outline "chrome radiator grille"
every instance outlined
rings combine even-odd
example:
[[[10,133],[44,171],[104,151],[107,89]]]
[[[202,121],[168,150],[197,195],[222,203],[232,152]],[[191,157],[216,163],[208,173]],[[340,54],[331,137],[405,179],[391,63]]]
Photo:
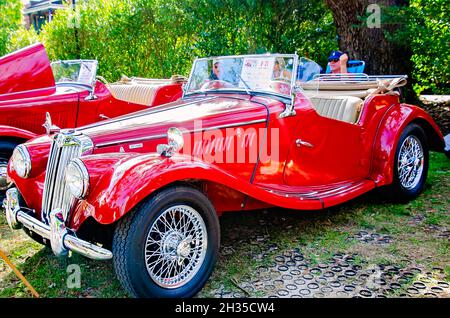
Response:
[[[49,213],[56,209],[61,209],[65,221],[75,201],[75,199],[67,189],[65,181],[65,170],[70,161],[75,158],[79,157],[88,150],[92,148],[92,143],[88,137],[70,130],[63,131],[59,134],[55,135],[51,147],[47,165],[42,204],[42,221],[49,224]]]

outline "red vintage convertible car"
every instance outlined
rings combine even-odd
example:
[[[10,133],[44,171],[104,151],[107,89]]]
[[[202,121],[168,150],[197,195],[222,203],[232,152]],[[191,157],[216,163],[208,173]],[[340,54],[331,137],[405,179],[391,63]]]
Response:
[[[135,297],[186,297],[195,295],[205,284],[214,267],[219,249],[220,230],[218,217],[224,212],[251,210],[274,206],[302,210],[319,210],[345,202],[378,187],[385,187],[398,198],[409,200],[414,198],[422,191],[427,175],[429,150],[444,151],[443,136],[431,117],[419,107],[400,103],[397,88],[405,83],[405,77],[354,75],[318,75],[318,64],[294,55],[275,54],[236,56],[196,59],[182,99],[144,111],[78,128],[38,137],[15,148],[7,172],[16,186],[8,190],[4,204],[9,225],[12,229],[22,228],[33,237],[49,245],[56,255],[66,255],[68,251],[74,251],[93,259],[107,260],[112,258],[117,276],[126,290]]]
[[[6,166],[15,146],[46,131],[42,124],[46,118],[46,112],[50,114],[54,125],[61,127],[77,127],[162,104],[173,101],[181,97],[182,91],[182,82],[177,78],[166,80],[159,80],[134,78],[115,83],[105,85],[96,79],[97,67],[97,61],[91,60],[61,61],[50,63],[45,49],[42,44],[37,44],[0,58],[0,197],[9,186],[6,181]]]

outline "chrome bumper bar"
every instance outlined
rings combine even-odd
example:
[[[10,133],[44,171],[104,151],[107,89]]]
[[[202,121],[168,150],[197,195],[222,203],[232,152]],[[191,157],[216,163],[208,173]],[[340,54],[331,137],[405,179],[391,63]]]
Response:
[[[18,199],[19,195],[16,187],[6,191],[6,198],[3,203],[5,209],[7,221],[11,229],[18,229],[23,226],[42,237],[50,241],[53,252],[58,256],[65,256],[69,250],[80,254],[91,259],[100,260],[108,260],[112,258],[112,252],[108,250],[88,242],[80,239],[69,232],[66,228],[63,219],[62,214],[60,210],[55,210],[50,213],[50,225],[45,224],[20,208]]]

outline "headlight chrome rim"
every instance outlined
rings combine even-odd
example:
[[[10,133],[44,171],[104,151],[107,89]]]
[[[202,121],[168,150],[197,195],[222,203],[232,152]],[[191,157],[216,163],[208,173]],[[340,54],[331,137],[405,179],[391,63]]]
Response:
[[[78,158],[76,158],[71,160],[71,161],[67,166],[65,170],[65,178],[66,184],[71,194],[80,200],[83,199],[87,196],[89,188],[90,183],[89,182],[89,174],[83,162],[83,161]],[[81,180],[81,187],[80,191],[76,192],[75,192],[73,187],[70,186],[70,180],[68,180],[68,172],[72,167],[77,171]]]
[[[19,177],[23,178],[27,178],[30,176],[31,170],[31,158],[27,149],[26,146],[22,145],[18,145],[14,150],[11,159],[11,168],[16,172]],[[18,164],[17,160],[19,160],[23,162],[24,166],[20,168],[16,165]]]

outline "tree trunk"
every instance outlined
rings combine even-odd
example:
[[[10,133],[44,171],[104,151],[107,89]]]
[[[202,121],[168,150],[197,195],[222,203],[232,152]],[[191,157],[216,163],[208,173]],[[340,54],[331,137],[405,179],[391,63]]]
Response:
[[[383,23],[383,19],[381,18],[381,27],[369,28],[365,20],[360,18],[371,14],[366,12],[368,6],[375,2],[372,0],[326,0],[327,4],[332,11],[339,38],[339,49],[349,54],[349,60],[364,60],[366,63],[365,73],[373,75],[398,74],[406,74],[410,73],[411,67],[411,53],[409,49],[388,41],[385,36],[385,31],[393,31],[400,26],[393,24],[389,24]],[[381,7],[381,17],[385,12],[385,8],[389,6],[405,6],[409,5],[409,0],[379,0],[375,3]]]

